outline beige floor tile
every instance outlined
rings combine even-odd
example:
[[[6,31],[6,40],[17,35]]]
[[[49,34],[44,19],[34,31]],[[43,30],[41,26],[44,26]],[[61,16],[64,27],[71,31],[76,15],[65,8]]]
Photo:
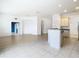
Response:
[[[69,56],[69,58],[73,57],[74,58],[78,58],[79,56],[79,41],[77,39],[71,38],[64,38],[63,44],[62,48],[58,50],[49,46],[48,42],[47,38],[48,39],[47,35],[38,36],[30,35],[22,35],[24,36],[13,37],[15,36],[7,37],[0,38],[0,57],[7,58],[5,57],[11,58],[9,57],[16,58],[68,58]]]

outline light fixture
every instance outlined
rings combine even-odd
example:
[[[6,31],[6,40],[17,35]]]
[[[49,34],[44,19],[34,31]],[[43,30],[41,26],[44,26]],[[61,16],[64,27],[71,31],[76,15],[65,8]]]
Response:
[[[58,7],[62,7],[61,3],[60,5],[59,3]]]
[[[77,10],[79,10],[79,6],[78,6],[74,8]]]
[[[19,18],[14,18],[16,20]]]
[[[65,8],[64,12],[66,13],[67,11]]]
[[[77,2],[77,0],[73,0],[73,2]]]

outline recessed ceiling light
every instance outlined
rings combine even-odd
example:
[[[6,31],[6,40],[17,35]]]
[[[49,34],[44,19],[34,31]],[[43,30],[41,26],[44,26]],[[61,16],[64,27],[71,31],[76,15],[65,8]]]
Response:
[[[58,7],[62,7],[61,3],[60,5],[59,3]]]
[[[73,0],[73,2],[77,2],[77,0]]]
[[[65,8],[64,12],[66,13],[67,11]]]
[[[74,8],[77,10],[79,10],[79,6]]]

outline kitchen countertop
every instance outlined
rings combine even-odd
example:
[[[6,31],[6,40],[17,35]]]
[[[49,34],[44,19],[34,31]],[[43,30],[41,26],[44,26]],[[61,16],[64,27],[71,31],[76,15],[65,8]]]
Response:
[[[51,30],[68,30],[70,29],[65,29],[53,28],[48,28]]]

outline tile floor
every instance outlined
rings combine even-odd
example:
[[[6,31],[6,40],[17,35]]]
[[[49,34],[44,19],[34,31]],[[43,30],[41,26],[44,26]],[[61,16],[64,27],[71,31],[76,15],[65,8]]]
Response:
[[[78,58],[79,56],[79,42],[77,39],[71,38],[73,39],[69,38],[64,38],[64,40],[62,48],[59,50],[56,49],[49,46],[47,40],[47,38],[48,40],[47,35],[40,36],[26,35],[22,35],[24,36],[20,36],[14,37],[15,36],[8,37],[0,38],[0,58]]]

